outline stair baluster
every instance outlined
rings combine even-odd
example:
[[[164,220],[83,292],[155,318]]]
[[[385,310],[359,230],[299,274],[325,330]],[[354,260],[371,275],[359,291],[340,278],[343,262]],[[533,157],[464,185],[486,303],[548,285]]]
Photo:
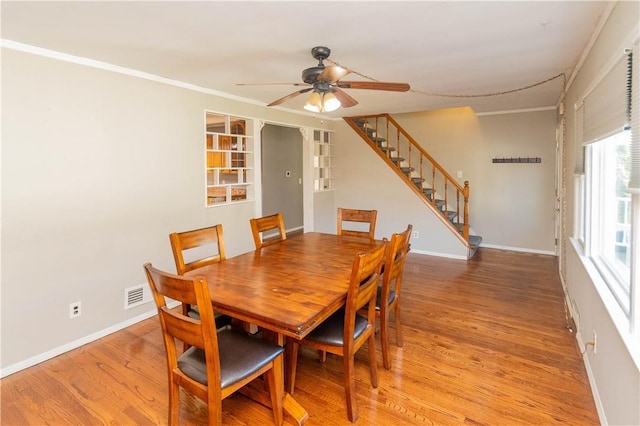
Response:
[[[388,114],[377,114],[357,117],[345,117],[344,119],[396,172],[421,198],[428,205],[439,214],[445,224],[453,230],[465,243],[471,250],[475,250],[482,237],[469,236],[469,182],[465,181],[463,187],[445,170]],[[455,209],[449,209],[449,202],[455,199]],[[426,182],[426,174],[430,174],[430,182]],[[462,210],[460,205],[462,201]]]

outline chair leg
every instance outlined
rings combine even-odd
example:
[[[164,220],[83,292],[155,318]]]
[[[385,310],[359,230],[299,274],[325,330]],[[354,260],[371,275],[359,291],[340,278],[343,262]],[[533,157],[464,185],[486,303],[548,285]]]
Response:
[[[293,395],[295,386],[295,382],[297,367],[298,353],[299,347],[299,343],[293,339],[287,339],[287,342],[285,346],[286,367],[285,376],[285,389],[289,394]]]
[[[395,317],[395,324],[396,332],[397,346],[399,347],[403,347],[403,340],[402,333],[401,320],[400,307],[399,303],[397,303],[394,309]]]
[[[265,376],[269,389],[274,419],[274,424],[277,426],[282,426],[283,422],[283,406],[284,384],[283,356],[281,355],[274,359],[272,367],[264,376]]]
[[[348,419],[352,422],[356,422],[358,418],[358,410],[356,401],[355,378],[354,354],[344,354],[343,358],[344,362],[344,376],[345,386],[346,406]]]
[[[169,425],[174,426],[179,424],[180,401],[179,386],[170,378],[169,383]]]
[[[216,400],[209,400],[207,404],[208,406],[208,424],[211,425],[222,426],[222,401],[220,400],[214,401]]]
[[[381,345],[383,362],[383,367],[388,370],[391,368],[389,357],[388,330],[389,332],[389,315],[388,310],[385,309],[380,312]]]
[[[371,383],[373,388],[378,388],[377,362],[376,358],[375,341],[375,335],[372,333],[368,340],[369,362],[370,373],[371,379]]]

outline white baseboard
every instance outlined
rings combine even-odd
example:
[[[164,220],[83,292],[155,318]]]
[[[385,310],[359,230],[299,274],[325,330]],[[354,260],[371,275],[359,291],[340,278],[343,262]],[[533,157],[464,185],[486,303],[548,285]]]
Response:
[[[424,255],[425,255],[448,258],[460,260],[467,260],[466,256],[462,256],[445,253],[436,252],[432,252],[423,250],[419,250],[412,248],[411,249],[409,253],[414,253]]]
[[[538,254],[550,255],[554,256],[556,255],[555,251],[543,250],[515,247],[507,246],[493,245],[482,242],[480,245],[480,248],[490,248],[495,249],[512,251],[529,253]]]
[[[598,390],[594,375],[591,367],[589,358],[586,354],[582,354],[582,356],[592,393],[601,425],[604,426],[609,425],[606,418],[605,411]],[[576,331],[576,339],[578,343],[578,346],[581,352],[585,350],[585,344],[579,331]]]
[[[480,248],[487,248],[520,252],[536,254],[550,255],[554,256],[556,255],[554,251],[549,251],[515,247],[492,245],[481,243]],[[416,249],[412,247],[409,253],[414,253],[418,254],[434,256],[454,259],[467,260],[466,256],[462,256],[445,253],[438,252],[434,252],[423,250]]]
[[[72,350],[94,341],[125,328],[154,316],[157,314],[157,309],[154,308],[149,311],[97,332],[83,337],[43,353],[11,365],[0,370],[0,378],[2,378],[40,363]],[[179,302],[173,302],[166,304],[172,308],[178,306]]]

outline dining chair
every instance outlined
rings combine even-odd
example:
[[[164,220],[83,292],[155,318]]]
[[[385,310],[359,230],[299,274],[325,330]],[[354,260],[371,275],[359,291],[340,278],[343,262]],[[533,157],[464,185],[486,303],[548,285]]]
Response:
[[[176,268],[177,274],[181,275],[198,268],[214,264],[225,260],[226,256],[222,225],[218,224],[213,226],[182,232],[174,232],[169,235]],[[183,314],[191,316],[197,319],[199,318],[198,308],[187,304],[182,304]],[[220,328],[225,326],[231,324],[231,319],[228,315],[216,314],[216,326]],[[184,260],[186,256],[189,260]]]
[[[286,232],[283,217],[281,212],[260,218],[254,218],[250,219],[250,223],[256,250],[261,249],[262,247],[277,243],[286,240]],[[278,230],[278,235],[274,236],[269,236],[265,238],[263,232],[271,231],[274,230]]]
[[[389,321],[392,310],[394,314],[397,347],[403,347],[400,307],[402,278],[405,261],[409,246],[409,242],[413,226],[409,224],[406,230],[400,233],[393,233],[387,246],[384,258],[382,276],[382,285],[378,287],[376,299],[375,313],[380,322],[381,343],[384,368],[388,370],[391,368],[388,339],[389,329]]]
[[[257,339],[233,328],[216,329],[214,325],[214,312],[207,283],[204,277],[188,278],[163,272],[146,263],[144,268],[157,307],[165,345],[169,382],[169,425],[178,424],[180,409],[180,386],[207,403],[209,424],[221,425],[222,421],[222,400],[259,377],[265,376],[260,388],[268,388],[275,425],[283,425],[283,408],[282,403],[284,394],[283,371],[283,348],[263,339]],[[166,304],[166,298],[199,307],[200,320],[184,315],[182,311],[168,308]],[[178,357],[175,340],[188,344],[190,348]]]
[[[371,239],[374,239],[377,214],[377,210],[364,210],[352,209],[338,208],[337,217],[337,234],[340,235],[363,237]],[[368,231],[364,230],[364,226],[357,224],[368,224]],[[351,229],[355,227],[358,229]]]
[[[355,353],[368,341],[369,365],[371,384],[376,389],[378,384],[375,343],[375,299],[387,242],[385,239],[385,244],[369,252],[356,255],[353,262],[345,306],[324,321],[301,341],[289,340],[289,346],[287,363],[288,381],[288,392],[293,395],[299,345],[303,345],[322,351],[322,362],[327,352],[343,357],[344,371],[344,382],[347,414],[350,421],[355,422],[359,416],[356,401],[355,378]],[[357,312],[364,306],[369,306],[365,316]]]

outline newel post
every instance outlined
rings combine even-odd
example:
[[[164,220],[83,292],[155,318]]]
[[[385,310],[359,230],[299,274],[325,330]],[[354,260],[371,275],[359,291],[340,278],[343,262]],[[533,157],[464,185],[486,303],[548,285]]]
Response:
[[[464,181],[464,188],[463,192],[464,198],[464,210],[463,215],[464,215],[463,238],[467,241],[469,241],[469,204],[468,206],[470,188],[469,187],[469,181]]]

